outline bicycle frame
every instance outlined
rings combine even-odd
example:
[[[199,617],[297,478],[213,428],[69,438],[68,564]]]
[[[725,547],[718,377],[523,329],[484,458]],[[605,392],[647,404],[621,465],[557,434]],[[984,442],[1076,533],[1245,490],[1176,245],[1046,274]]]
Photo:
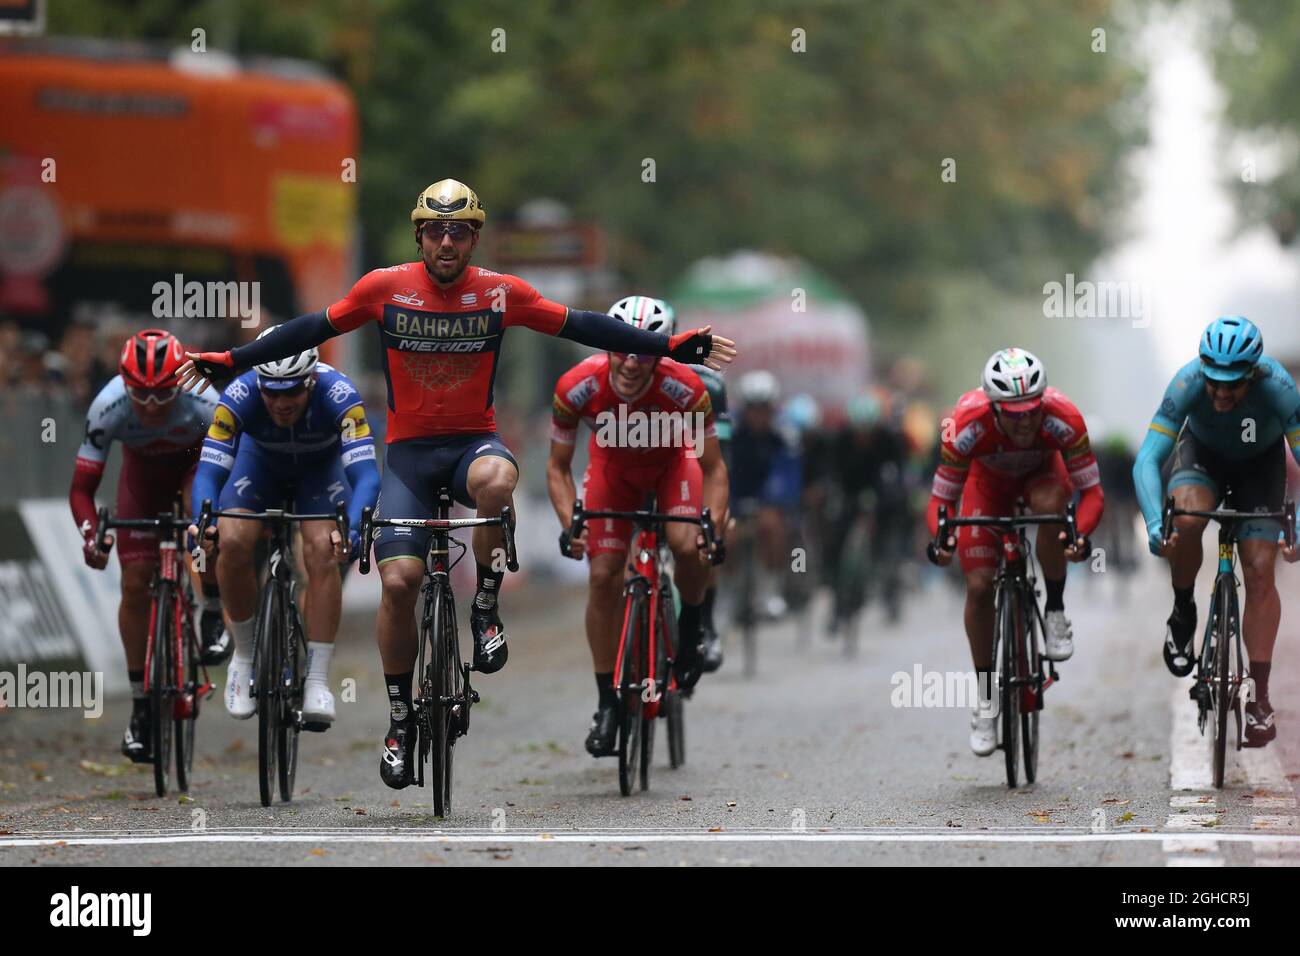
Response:
[[[181,556],[188,519],[181,516],[182,507],[178,497],[171,510],[149,519],[112,519],[106,507],[98,510],[97,548],[106,555],[111,549],[106,536],[113,529],[151,530],[159,535],[159,561],[150,583],[150,609],[145,651],[144,691],[147,696],[164,695],[151,709],[154,736],[162,751],[154,754],[155,788],[160,797],[168,790],[173,732],[193,734],[193,721],[198,715],[199,701],[211,695],[215,688],[201,659],[194,617],[195,604],[191,580]],[[188,789],[192,739],[176,743],[178,785],[183,790]],[[154,673],[160,654],[165,676],[160,681]],[[194,680],[187,673],[187,663],[198,665]],[[160,721],[175,721],[176,727],[163,730]],[[171,707],[168,716],[157,711],[168,703]],[[191,721],[186,732],[178,726],[182,721]],[[186,656],[186,641],[192,642],[190,658]],[[170,621],[160,621],[159,614],[170,614]]]
[[[432,531],[425,556],[421,595],[422,603],[417,655],[418,690],[412,701],[419,740],[414,782],[424,786],[424,763],[436,743],[439,751],[434,754],[434,813],[443,817],[450,811],[453,745],[456,739],[467,734],[471,707],[481,699],[470,683],[471,665],[464,663],[460,656],[457,618],[449,571],[460,559],[450,560],[451,530],[484,526],[501,526],[506,566],[512,573],[519,568],[514,538],[514,517],[511,507],[504,507],[499,517],[449,518],[452,502],[448,488],[439,490],[437,514],[434,518],[377,518],[372,508],[363,509],[360,528],[361,546],[359,569],[362,574],[370,573],[370,551],[375,529],[385,527],[425,528]],[[446,632],[439,629],[434,613],[442,614],[446,623]],[[451,687],[442,687],[445,676],[452,676]],[[447,670],[445,674],[434,672],[439,664]],[[426,661],[426,650],[432,650],[432,659]]]
[[[1024,734],[1025,778],[1031,784],[1036,778],[1038,741],[1037,712],[1042,709],[1044,690],[1059,679],[1054,663],[1046,658],[1037,645],[1038,636],[1046,633],[1045,621],[1037,600],[1036,576],[1026,530],[1029,525],[1065,525],[1068,542],[1078,541],[1075,504],[1071,501],[1064,515],[1019,514],[1012,517],[976,516],[949,518],[946,506],[939,507],[938,528],[932,547],[946,546],[950,530],[962,527],[985,527],[997,531],[1001,544],[995,577],[993,666],[999,670],[999,703],[1007,708],[994,715],[1001,718],[1000,748],[1004,750],[1008,786],[1017,787],[1019,737]],[[1008,625],[1014,630],[1016,644],[1013,648],[1001,643],[1008,638],[1000,626],[1008,609],[1017,618]],[[1047,660],[1047,674],[1043,672],[1043,661]],[[1018,502],[1017,509],[1023,512],[1023,502]],[[1004,665],[998,668],[999,652]]]
[[[638,528],[633,536],[629,569],[631,576],[625,582],[624,618],[615,665],[614,686],[620,694],[624,693],[624,662],[626,658],[626,643],[632,631],[627,625],[634,602],[635,592],[640,591],[648,602],[647,655],[650,670],[642,679],[640,690],[647,718],[658,717],[660,702],[665,691],[677,687],[671,672],[657,673],[661,659],[672,660],[676,651],[670,634],[660,632],[665,611],[662,603],[664,598],[661,575],[668,558],[666,537],[657,523]]]
[[[1240,524],[1248,521],[1269,520],[1282,522],[1284,539],[1288,548],[1294,547],[1296,540],[1296,510],[1294,501],[1286,501],[1282,510],[1275,512],[1244,512],[1226,508],[1209,511],[1177,508],[1173,495],[1168,495],[1162,513],[1161,543],[1168,547],[1176,517],[1185,516],[1215,520],[1218,524],[1218,565],[1200,651],[1196,659],[1196,675],[1191,695],[1198,705],[1198,728],[1203,735],[1211,711],[1216,717],[1212,737],[1213,781],[1216,788],[1222,788],[1225,766],[1227,713],[1235,713],[1237,720],[1237,749],[1241,748],[1241,691],[1246,687],[1246,701],[1253,699],[1253,682],[1242,665],[1245,659],[1235,567],[1237,538]],[[1224,608],[1219,607],[1220,592],[1224,595]],[[1225,497],[1225,503],[1232,501],[1230,490]],[[1231,667],[1233,649],[1237,668]],[[1217,640],[1220,633],[1230,645]],[[1219,614],[1227,614],[1227,620],[1219,620]]]

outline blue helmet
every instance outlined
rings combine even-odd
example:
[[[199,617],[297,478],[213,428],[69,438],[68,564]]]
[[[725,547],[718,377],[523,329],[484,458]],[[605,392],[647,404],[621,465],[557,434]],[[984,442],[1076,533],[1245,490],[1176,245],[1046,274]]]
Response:
[[[1217,381],[1230,381],[1242,378],[1252,370],[1263,356],[1262,332],[1251,322],[1242,316],[1222,316],[1209,325],[1202,337],[1199,352],[1203,372],[1207,378]]]

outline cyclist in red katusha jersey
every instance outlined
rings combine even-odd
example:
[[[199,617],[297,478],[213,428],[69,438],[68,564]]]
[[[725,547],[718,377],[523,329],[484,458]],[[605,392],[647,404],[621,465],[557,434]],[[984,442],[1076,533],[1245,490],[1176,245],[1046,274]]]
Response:
[[[735,357],[734,342],[698,328],[670,336],[637,329],[601,313],[578,310],[547,300],[523,280],[469,265],[487,216],[477,194],[463,183],[446,178],[422,190],[410,215],[421,260],[376,270],[362,277],[345,297],[324,310],[285,322],[276,333],[226,352],[191,354],[182,374],[186,388],[206,388],[210,380],[305,351],[332,337],[370,324],[377,328],[388,387],[388,420],[385,461],[377,512],[393,518],[433,514],[438,489],[448,486],[457,501],[490,518],[511,503],[518,477],[517,462],[496,431],[492,405],[497,362],[505,330],[516,326],[567,338],[597,349],[663,356],[717,367]],[[413,782],[415,732],[410,688],[418,649],[414,612],[423,573],[428,531],[386,527],[376,537],[375,550],[383,591],[376,632],[390,699],[390,725],[381,755],[381,779],[398,790]],[[487,674],[500,670],[507,658],[506,632],[499,618],[497,596],[503,574],[493,570],[493,553],[502,546],[499,527],[478,527],[472,541],[478,569],[478,588],[469,620],[474,637],[474,668]]]
[[[944,422],[940,462],[934,477],[927,518],[930,535],[938,534],[938,507],[951,506],[960,498],[960,515],[1011,515],[1017,499],[1023,497],[1031,514],[1063,513],[1075,491],[1081,493],[1076,516],[1079,538],[1067,546],[1064,526],[1042,526],[1037,533],[1036,551],[1046,588],[1044,656],[1053,661],[1067,660],[1073,653],[1072,635],[1063,602],[1067,560],[1082,561],[1091,553],[1088,535],[1099,525],[1104,503],[1099,471],[1081,413],[1065,395],[1048,386],[1043,364],[1028,351],[1012,348],[996,352],[985,365],[981,389],[970,390],[959,399],[952,419]],[[993,582],[998,559],[999,533],[989,528],[959,528],[957,536],[927,550],[930,560],[941,566],[949,564],[956,549],[966,583],[965,623],[982,701],[972,717],[970,743],[974,754],[987,757],[996,747],[996,716],[987,716],[993,664],[994,601]]]
[[[592,430],[581,499],[588,510],[636,511],[643,507],[648,492],[655,492],[658,512],[697,517],[706,502],[720,529],[727,526],[728,476],[717,435],[710,394],[699,375],[673,360],[613,352],[587,358],[560,377],[554,390],[550,457],[547,470],[549,496],[562,525],[561,548],[566,557],[589,557],[589,593],[585,621],[598,690],[598,705],[585,745],[592,757],[615,756],[619,709],[613,682],[622,618],[620,607],[632,522],[605,518],[593,520],[575,540],[567,534],[576,494],[571,468],[580,421]],[[695,525],[669,524],[665,530],[674,558],[674,578],[681,600],[673,668],[680,685],[688,692],[699,679],[704,665],[701,624],[710,566]],[[638,328],[659,332],[671,328],[672,314],[662,300],[630,295],[612,306],[609,313]]]

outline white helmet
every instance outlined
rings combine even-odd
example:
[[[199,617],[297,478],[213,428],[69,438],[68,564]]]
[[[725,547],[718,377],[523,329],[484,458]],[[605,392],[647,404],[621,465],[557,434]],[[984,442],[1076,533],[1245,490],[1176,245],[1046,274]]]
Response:
[[[1045,370],[1040,360],[1031,353],[1016,347],[1000,350],[990,357],[985,366],[982,377],[982,386],[987,397],[994,403],[1010,412],[1033,411],[1041,402],[1041,398],[1047,386]]]
[[[670,335],[675,332],[675,315],[673,310],[664,300],[637,295],[623,297],[611,307],[608,314],[637,328]]]
[[[779,398],[780,390],[778,381],[770,371],[764,370],[755,370],[746,373],[740,377],[738,384],[739,393],[743,404],[767,404],[774,405]]]
[[[271,390],[292,388],[302,380],[310,377],[314,372],[319,360],[319,351],[314,347],[297,355],[258,365],[256,369],[259,387]],[[276,331],[279,326],[270,326],[256,337],[260,339]]]

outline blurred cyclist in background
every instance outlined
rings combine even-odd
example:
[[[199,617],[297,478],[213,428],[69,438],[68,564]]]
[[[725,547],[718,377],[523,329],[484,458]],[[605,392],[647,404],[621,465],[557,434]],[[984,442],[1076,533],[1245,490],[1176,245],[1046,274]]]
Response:
[[[821,578],[818,566],[827,533],[824,523],[824,513],[827,497],[826,491],[833,449],[822,424],[822,411],[816,399],[804,392],[793,396],[785,403],[778,416],[778,427],[790,445],[798,450],[801,464],[800,497],[800,513],[790,530],[792,534],[791,546],[802,548],[807,564],[800,573],[791,574],[787,580],[786,598],[792,611],[809,609]]]
[[[775,376],[765,369],[747,372],[739,379],[738,390],[742,408],[740,418],[733,429],[731,483],[732,513],[752,516],[754,542],[761,567],[769,580],[763,582],[758,593],[765,594],[764,609],[770,618],[780,618],[787,610],[782,583],[790,567],[786,520],[789,513],[797,509],[801,492],[801,463],[799,454],[776,427],[776,412],[780,389]]]
[[[1140,514],[1135,487],[1131,478],[1135,460],[1135,455],[1127,438],[1119,433],[1111,431],[1095,450],[1106,500],[1106,507],[1096,536],[1105,556],[1107,570],[1125,572],[1109,576],[1122,588],[1129,582],[1128,573],[1136,569],[1138,538],[1134,520]]]
[[[846,407],[847,423],[832,444],[831,468],[834,491],[828,522],[827,577],[835,595],[829,634],[835,635],[870,592],[873,576],[880,574],[879,588],[892,622],[900,614],[900,561],[907,551],[911,528],[906,480],[909,450],[906,440],[887,410],[888,395],[868,390],[851,399]],[[869,535],[858,543],[867,553],[849,556],[855,560],[846,560],[845,549],[859,521],[869,521]]]

